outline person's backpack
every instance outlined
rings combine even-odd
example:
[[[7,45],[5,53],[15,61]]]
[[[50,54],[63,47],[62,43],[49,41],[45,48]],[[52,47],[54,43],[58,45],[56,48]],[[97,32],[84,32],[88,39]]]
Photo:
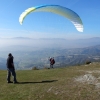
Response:
[[[53,58],[52,60],[52,64],[55,64],[55,60]]]

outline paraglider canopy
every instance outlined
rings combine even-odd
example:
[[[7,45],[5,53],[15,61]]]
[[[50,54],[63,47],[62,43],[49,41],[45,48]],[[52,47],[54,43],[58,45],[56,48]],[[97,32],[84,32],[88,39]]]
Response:
[[[39,11],[51,12],[57,14],[58,14],[65,17],[70,20],[79,32],[83,32],[83,24],[81,19],[78,14],[73,11],[72,10],[62,6],[56,5],[41,5],[43,6],[38,6],[29,8],[27,9],[20,15],[19,20],[20,24],[22,25],[23,22],[25,17],[32,12],[41,12]]]

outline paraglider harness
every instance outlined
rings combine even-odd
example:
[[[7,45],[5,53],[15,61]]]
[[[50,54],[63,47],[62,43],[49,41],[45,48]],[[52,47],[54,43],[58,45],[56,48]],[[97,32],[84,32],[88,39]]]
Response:
[[[50,58],[50,63],[51,65],[55,64],[55,60],[52,58]]]

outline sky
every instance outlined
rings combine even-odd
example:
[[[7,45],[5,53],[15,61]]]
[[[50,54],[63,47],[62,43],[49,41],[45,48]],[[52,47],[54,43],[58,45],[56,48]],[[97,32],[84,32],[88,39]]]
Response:
[[[58,38],[75,39],[80,39],[96,37],[100,37],[100,24],[99,26],[100,20],[100,0],[0,0],[0,38],[9,38],[18,37],[22,37],[37,38],[35,39],[42,38]],[[19,20],[19,18],[22,12],[23,12],[28,8],[36,6],[40,6],[38,5],[60,5],[68,8],[72,10],[78,14],[82,20],[84,28],[84,31],[82,32],[78,32],[72,23],[67,19],[63,17],[56,14],[51,13],[47,12],[42,12],[32,13],[27,16],[24,20],[23,25],[20,25]]]

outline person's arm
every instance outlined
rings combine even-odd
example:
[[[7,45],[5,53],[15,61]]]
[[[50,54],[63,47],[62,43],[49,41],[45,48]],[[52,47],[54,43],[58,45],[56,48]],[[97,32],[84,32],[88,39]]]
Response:
[[[11,60],[11,64],[14,69],[13,57]]]

